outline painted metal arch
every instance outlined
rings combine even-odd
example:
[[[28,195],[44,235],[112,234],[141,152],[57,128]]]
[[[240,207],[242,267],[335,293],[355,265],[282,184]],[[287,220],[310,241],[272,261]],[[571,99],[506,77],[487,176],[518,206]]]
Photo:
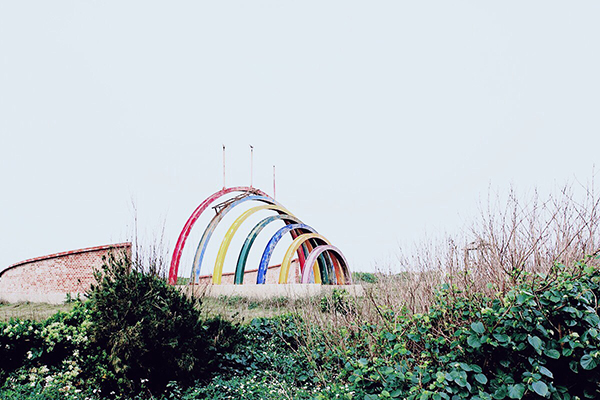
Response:
[[[230,193],[237,192],[245,192],[268,197],[267,194],[260,190],[250,187],[239,186],[239,187],[224,188],[219,191],[214,193],[206,198],[192,213],[186,222],[177,240],[171,261],[168,283],[172,285],[176,284],[181,256],[187,240],[192,228],[198,219],[207,208],[218,199]]]
[[[246,219],[257,212],[264,210],[273,210],[278,212],[284,216],[293,217],[290,212],[281,206],[273,205],[264,205],[249,209],[240,215],[231,225],[225,235],[220,245],[215,264],[212,277],[213,284],[221,284],[224,261],[230,244],[233,237],[239,228]]]
[[[257,188],[239,186],[241,187],[224,188],[205,199],[194,211],[187,221],[178,238],[171,261],[171,267],[169,273],[169,284],[176,284],[180,259],[185,245],[192,228],[204,211],[220,198],[230,193],[241,192],[238,197],[234,197],[218,205],[217,215],[213,218],[204,231],[194,258],[191,283],[195,283],[195,278],[200,274],[201,266],[209,241],[217,226],[223,218],[233,207],[246,201],[260,201],[267,204],[263,209],[272,209],[280,214],[265,219],[255,226],[246,239],[240,253],[236,267],[235,283],[242,283],[248,254],[257,236],[265,226],[274,221],[281,220],[286,224],[301,224],[300,220],[293,216],[273,199]],[[288,229],[294,239],[291,247],[294,246],[300,260],[303,276],[307,275],[306,279],[310,280],[311,272],[315,277],[315,283],[343,283],[351,280],[348,263],[340,252],[326,247],[330,245],[326,238],[319,235],[309,237],[305,234],[298,236],[302,231],[297,229]],[[221,263],[221,268],[216,270],[213,279],[222,276],[222,265],[233,236],[239,227],[229,227],[230,236],[224,238],[219,249],[222,258]],[[294,252],[288,248],[282,264],[279,279],[280,283],[287,282],[291,262]],[[275,207],[282,207],[278,211]],[[329,269],[334,268],[335,272]]]
[[[279,283],[287,283],[289,278],[289,273],[292,257],[299,247],[306,241],[313,239],[321,241],[330,246],[330,242],[322,235],[314,233],[299,235],[292,243],[287,250],[281,265],[279,280]],[[325,271],[319,269],[317,262],[312,264],[315,279],[315,283],[321,283],[322,275]],[[305,263],[304,270],[312,266],[309,264]]]
[[[280,206],[275,200],[268,196],[254,195],[249,195],[233,201],[228,204],[215,215],[206,228],[198,245],[194,258],[192,270],[191,282],[194,284],[200,275],[202,263],[209,241],[216,228],[220,222],[230,210],[239,205],[248,201],[260,201],[272,205]]]
[[[248,256],[255,240],[263,229],[272,222],[279,220],[283,220],[285,224],[298,223],[302,223],[302,221],[295,217],[287,215],[278,214],[273,216],[268,217],[259,222],[251,231],[248,235],[240,251],[236,267],[234,284],[242,284]],[[305,257],[307,257],[309,253],[304,254],[299,252],[298,254],[301,262],[303,265]],[[291,235],[295,235],[293,231]]]
[[[336,276],[338,273],[338,283],[343,282],[343,284],[352,284],[352,278],[349,270],[349,266],[347,261],[345,257],[341,251],[337,247],[330,245],[323,245],[315,248],[310,254],[306,260],[307,265],[314,264],[318,257],[325,252],[331,252],[340,262],[343,266],[342,271],[336,270]],[[302,274],[301,283],[309,283],[310,279],[310,268],[305,268]]]
[[[272,254],[276,246],[283,236],[287,233],[296,230],[300,230],[309,232],[314,233],[318,233],[313,228],[305,224],[291,224],[283,227],[276,232],[271,238],[267,244],[263,252],[259,266],[257,276],[257,284],[264,284],[266,281],[266,275],[268,267],[269,262]]]

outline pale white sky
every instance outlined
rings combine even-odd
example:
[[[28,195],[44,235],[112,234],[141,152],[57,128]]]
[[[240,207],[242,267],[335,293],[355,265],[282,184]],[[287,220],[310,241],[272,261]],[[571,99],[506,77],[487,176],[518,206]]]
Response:
[[[270,193],[272,165],[277,165],[277,199],[345,252],[354,270],[367,270],[425,234],[457,230],[475,215],[480,198],[487,196],[488,187],[502,191],[512,184],[526,192],[536,186],[545,192],[572,180],[589,181],[600,146],[600,3],[592,1],[422,2],[382,1],[206,1],[56,1],[0,2],[0,268],[33,256],[126,240],[131,231],[133,198],[142,235],[152,236],[164,221],[166,242],[172,247],[188,215],[204,198],[221,187],[221,143],[228,147],[228,186],[249,184],[249,143],[255,146],[255,185]]]

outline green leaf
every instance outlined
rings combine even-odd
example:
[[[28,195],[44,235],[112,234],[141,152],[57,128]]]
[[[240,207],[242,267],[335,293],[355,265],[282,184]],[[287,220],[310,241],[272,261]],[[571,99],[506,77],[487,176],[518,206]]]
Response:
[[[524,385],[522,384],[517,384],[513,385],[509,385],[508,388],[508,394],[509,398],[516,399],[520,399],[522,398],[524,394],[526,389]]]
[[[473,371],[477,373],[481,373],[482,372],[482,368],[479,365],[475,364],[471,364],[470,367],[472,370]]]
[[[546,376],[552,379],[553,379],[553,375],[551,371],[547,368],[543,366],[540,366],[540,372],[541,374]]]
[[[548,357],[553,359],[557,359],[560,357],[560,353],[558,350],[552,349],[546,349],[544,352],[544,354]]]
[[[467,343],[470,347],[477,348],[481,347],[481,343],[478,337],[474,335],[472,335],[467,338]]]
[[[380,371],[380,372],[385,375],[391,375],[394,371],[393,367],[387,366]]]
[[[501,343],[505,343],[509,341],[509,336],[505,334],[500,334],[494,333],[493,336],[497,341]]]
[[[478,321],[471,324],[471,329],[476,332],[476,333],[481,334],[485,333],[485,328],[483,324],[483,323]]]
[[[444,383],[446,380],[446,376],[443,372],[439,371],[438,371],[436,375],[436,381],[439,383]]]
[[[535,392],[541,396],[546,397],[549,392],[548,387],[544,382],[540,381],[537,381],[532,384],[532,388]]]
[[[583,369],[588,370],[594,369],[598,364],[597,360],[595,358],[588,354],[586,354],[581,358],[580,363]]]
[[[530,298],[530,296],[522,293],[519,293],[517,296],[517,304],[522,304],[529,300]]]
[[[543,343],[541,339],[539,337],[535,336],[528,336],[528,341],[531,346],[535,349],[537,353],[541,355],[542,353]]]
[[[587,322],[593,327],[598,327],[600,324],[600,319],[597,314],[593,313],[590,313],[583,319]]]
[[[578,310],[572,307],[566,307],[562,310],[570,314],[574,314],[577,318],[581,317],[581,311]]]
[[[475,380],[482,384],[486,384],[488,381],[487,377],[483,374],[479,373],[474,376]]]
[[[460,363],[459,365],[463,371],[471,372],[472,370],[471,366],[465,363]]]
[[[493,397],[493,398],[497,400],[501,400],[505,398],[507,395],[507,386],[503,385],[505,386],[501,386],[494,392]]]

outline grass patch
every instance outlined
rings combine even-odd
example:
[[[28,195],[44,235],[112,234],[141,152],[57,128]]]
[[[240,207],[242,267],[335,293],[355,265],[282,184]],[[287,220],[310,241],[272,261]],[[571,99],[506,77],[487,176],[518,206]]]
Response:
[[[202,300],[202,313],[207,317],[214,317],[218,316],[228,320],[242,323],[249,322],[253,319],[258,318],[271,318],[291,312],[294,308],[295,301],[284,297],[280,298],[266,299],[256,299],[239,296],[220,296],[218,297],[204,297]]]
[[[42,321],[47,319],[58,312],[66,312],[71,311],[73,307],[73,303],[67,304],[27,303],[16,303],[14,304],[0,303],[0,320],[5,322],[11,319],[16,319],[38,321]]]

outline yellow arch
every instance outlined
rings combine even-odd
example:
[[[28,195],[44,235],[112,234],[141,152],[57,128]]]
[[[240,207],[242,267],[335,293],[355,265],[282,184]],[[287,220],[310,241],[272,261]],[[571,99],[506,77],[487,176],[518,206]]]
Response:
[[[288,210],[283,207],[275,205],[264,205],[252,208],[246,211],[237,218],[229,228],[222,241],[216,259],[212,277],[213,284],[221,284],[223,267],[228,248],[236,232],[241,225],[248,217],[257,212],[263,210],[273,210],[295,217]]]
[[[301,245],[306,241],[312,239],[320,239],[328,245],[331,243],[322,235],[313,233],[305,234],[299,236],[295,239],[287,250],[283,259],[280,270],[279,283],[283,284],[287,283],[289,276],[289,272],[292,258]],[[313,265],[314,279],[316,283],[321,283],[320,273],[317,261]],[[308,268],[311,266],[305,265],[304,268]]]

